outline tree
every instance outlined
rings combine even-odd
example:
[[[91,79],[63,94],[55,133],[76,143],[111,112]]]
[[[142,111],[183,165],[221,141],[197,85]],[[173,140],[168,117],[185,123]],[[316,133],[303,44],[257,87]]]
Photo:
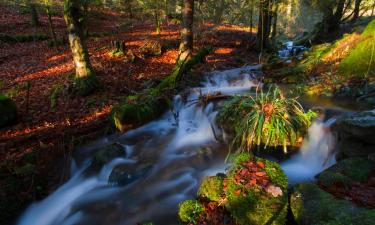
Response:
[[[194,0],[184,0],[184,7],[182,13],[183,21],[181,33],[181,41],[179,49],[179,54],[177,62],[181,61],[185,61],[190,58],[191,58],[193,50],[193,32],[194,10]]]
[[[27,4],[30,10],[31,18],[31,22],[32,26],[40,26],[40,23],[37,10],[36,8],[36,4],[35,4],[34,0],[27,0]]]
[[[83,22],[84,15],[83,14],[82,3],[78,0],[64,0],[64,18],[67,25],[70,46],[72,53],[75,69],[76,80],[75,84],[77,92],[82,95],[87,95],[96,89],[97,85],[97,81],[94,74],[94,71],[90,62],[89,55],[86,44],[85,39],[84,31]]]
[[[353,17],[351,21],[352,23],[356,22],[359,17],[361,2],[362,4],[362,0],[355,0],[355,6],[353,14]]]
[[[270,32],[270,26],[271,22],[270,20],[271,14],[270,12],[271,4],[270,0],[259,0],[259,20],[258,24],[257,41],[257,50],[262,53],[263,52],[265,48],[272,48],[269,46],[271,46],[269,38]]]
[[[50,9],[50,5],[48,4],[50,4],[49,0],[45,0],[45,7],[48,18],[49,28],[53,39],[53,43],[54,47],[58,50],[57,39],[55,30],[53,24],[52,17]]]

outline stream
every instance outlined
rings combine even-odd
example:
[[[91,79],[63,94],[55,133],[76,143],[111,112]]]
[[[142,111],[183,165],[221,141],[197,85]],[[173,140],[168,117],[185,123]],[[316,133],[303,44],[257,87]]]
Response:
[[[228,95],[242,94],[254,90],[258,83],[256,79],[261,67],[257,65],[244,67],[225,71],[216,71],[206,75],[201,88],[191,88],[187,93],[175,96],[173,103],[173,109],[165,113],[162,117],[143,126],[118,136],[107,137],[89,145],[77,150],[72,161],[71,178],[53,193],[43,200],[32,204],[19,219],[17,225],[81,225],[85,224],[96,225],[133,225],[144,222],[151,221],[158,225],[177,224],[177,212],[179,201],[196,198],[196,192],[203,177],[225,172],[228,165],[224,164],[228,151],[226,142],[227,138],[225,133],[215,122],[221,102],[213,102],[203,105],[197,100],[201,94],[215,93],[219,92]],[[282,162],[282,166],[291,183],[313,179],[316,174],[334,163],[334,155],[331,151],[334,143],[328,127],[334,122],[334,118],[314,122],[309,131],[308,137],[304,143],[299,153]],[[98,149],[113,143],[122,147],[126,157],[115,158],[100,168],[91,167],[93,153]],[[123,177],[119,180],[113,179],[117,173]]]

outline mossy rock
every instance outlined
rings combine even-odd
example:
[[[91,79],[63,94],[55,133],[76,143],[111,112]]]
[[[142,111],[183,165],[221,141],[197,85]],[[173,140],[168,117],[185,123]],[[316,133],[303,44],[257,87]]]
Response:
[[[293,216],[298,225],[308,225],[312,224],[317,225],[340,225],[344,224],[357,225],[370,225],[374,224],[375,214],[375,210],[371,209],[361,208],[346,200],[336,199],[335,197],[319,188],[316,184],[305,183],[295,186],[290,198],[290,205]]]
[[[141,46],[139,50],[140,52],[144,57],[157,56],[161,55],[163,52],[163,46],[161,42],[159,41],[146,41],[143,46]]]
[[[136,125],[140,125],[150,121],[161,115],[165,110],[168,106],[168,102],[164,99],[151,96],[143,100],[138,100],[134,103],[130,102],[131,103],[125,103],[121,105],[114,107],[111,112],[111,119],[113,123],[118,129],[122,131],[130,127],[130,128]]]
[[[195,224],[204,211],[204,207],[199,201],[195,200],[187,200],[180,203],[179,207],[178,216],[181,222],[191,224],[191,223]]]
[[[322,185],[326,187],[330,187],[335,184],[340,185],[347,187],[354,181],[359,182],[364,182],[368,180],[371,175],[375,170],[375,164],[370,160],[366,158],[350,158],[338,162],[338,163],[324,171],[317,176],[318,182]]]
[[[115,167],[111,173],[109,177],[109,183],[111,184],[123,186],[127,185],[143,177],[152,169],[152,165],[145,165],[137,166],[137,167],[132,164],[122,164],[120,165]]]
[[[125,152],[124,147],[119,144],[111,144],[111,145],[104,147],[96,151],[93,156],[92,166],[96,168],[101,167],[112,160],[119,157],[126,157],[126,153]]]
[[[13,124],[17,119],[17,109],[15,103],[9,98],[4,95],[1,95],[0,93],[0,128]]]
[[[224,195],[223,186],[223,178],[219,176],[213,176],[209,177],[205,177],[202,182],[202,183],[199,188],[198,193],[198,197],[202,198],[206,198],[210,200],[210,201],[214,201],[218,202],[222,199]]]
[[[234,160],[234,165],[228,176],[228,182],[226,192],[227,201],[225,205],[226,208],[237,222],[242,225],[253,224],[255,225],[266,224],[278,225],[285,224],[288,204],[287,190],[288,184],[287,178],[278,164],[270,161],[254,157],[248,154],[239,154]],[[242,186],[235,183],[235,171],[241,168],[241,163],[249,160],[255,160],[256,163],[262,163],[265,165],[264,169],[272,184],[280,190],[282,191],[281,195],[275,197],[266,192],[255,187],[250,189],[246,189]],[[235,194],[235,190],[241,190],[241,194]]]

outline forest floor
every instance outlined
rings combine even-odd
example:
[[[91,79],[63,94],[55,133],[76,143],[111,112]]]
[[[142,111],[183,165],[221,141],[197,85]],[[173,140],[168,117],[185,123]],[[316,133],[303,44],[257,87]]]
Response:
[[[69,96],[64,91],[72,81],[74,70],[69,45],[59,46],[58,50],[48,46],[49,40],[20,43],[0,43],[0,77],[1,81],[0,92],[10,94],[17,105],[19,115],[18,124],[0,130],[0,189],[1,205],[9,209],[4,211],[2,206],[0,223],[10,220],[31,201],[42,197],[53,189],[61,181],[64,159],[69,157],[74,148],[96,138],[106,135],[109,131],[109,113],[112,107],[129,95],[141,90],[169,75],[174,66],[179,44],[179,25],[167,23],[163,24],[161,35],[154,33],[155,28],[151,22],[134,19],[129,26],[129,19],[118,13],[108,10],[93,13],[89,20],[89,31],[91,36],[88,40],[90,58],[102,87],[95,93],[87,97]],[[194,72],[200,74],[209,71],[235,67],[256,63],[258,59],[252,50],[254,35],[249,32],[248,28],[226,25],[202,24],[196,27],[195,48],[210,45],[214,46],[214,52],[206,57],[206,63],[198,65]],[[30,14],[20,14],[17,8],[0,4],[0,33],[16,36],[37,33],[49,34],[47,17],[44,13],[40,15],[41,26],[35,28],[30,25]],[[137,51],[147,40],[160,40],[167,48],[162,55],[137,60],[133,63],[125,62],[123,57],[112,57],[108,54],[111,50],[110,45],[111,40],[125,41],[127,50]],[[61,13],[52,18],[59,39],[66,37],[66,27]],[[27,82],[31,84],[29,92],[24,88]]]

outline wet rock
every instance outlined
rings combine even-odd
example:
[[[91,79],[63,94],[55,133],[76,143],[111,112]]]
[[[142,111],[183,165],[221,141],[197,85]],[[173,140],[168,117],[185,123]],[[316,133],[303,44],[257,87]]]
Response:
[[[15,103],[9,98],[5,96],[0,94],[0,128],[13,124],[17,119],[17,109]]]
[[[338,163],[319,174],[317,176],[318,183],[323,186],[329,188],[334,185],[338,185],[342,188],[349,187],[351,183],[356,182],[364,182],[368,180],[373,172],[375,172],[375,164],[371,160],[364,158],[350,158],[338,162]]]
[[[333,131],[337,134],[337,158],[340,159],[359,156],[362,157],[368,157],[370,154],[375,153],[375,140],[374,136],[375,132],[375,110],[370,111],[361,112],[339,119],[333,127]]]
[[[126,154],[124,148],[121,144],[115,143],[108,146],[106,146],[98,150],[94,153],[93,158],[92,166],[95,168],[101,167],[112,160],[119,157],[126,157]]]
[[[337,199],[332,195],[324,191],[314,184],[306,183],[295,186],[290,198],[290,203],[292,214],[298,225],[308,225],[312,224],[317,225],[327,225],[325,224],[336,225],[348,224],[357,225],[369,225],[373,224],[375,217],[375,210],[358,207],[351,202],[343,199]]]
[[[120,165],[116,167],[115,167],[111,174],[109,178],[109,183],[116,185],[124,186],[133,182],[145,176],[145,174],[151,170],[153,166],[149,165],[144,165],[134,169],[134,165]]]

